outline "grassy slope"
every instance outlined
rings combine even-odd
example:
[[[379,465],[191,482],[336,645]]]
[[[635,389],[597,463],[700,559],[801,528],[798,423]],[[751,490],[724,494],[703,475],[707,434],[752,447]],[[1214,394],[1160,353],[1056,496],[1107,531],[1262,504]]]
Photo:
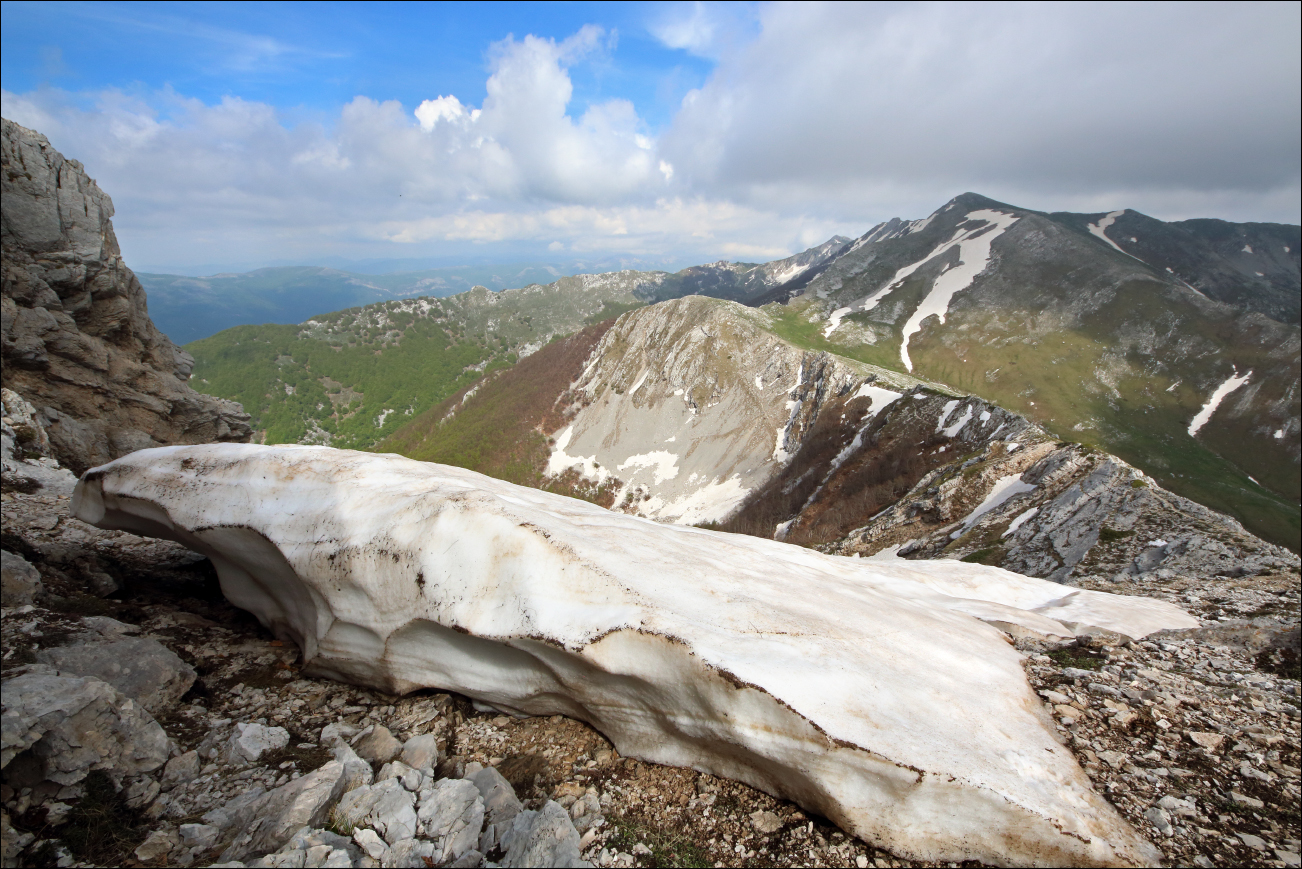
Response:
[[[334,345],[327,340],[303,337],[299,326],[242,326],[187,346],[196,360],[195,385],[203,391],[240,401],[253,417],[255,427],[266,432],[266,443],[295,443],[308,431],[310,419],[334,437],[334,446],[365,448],[401,426],[407,419],[479,378],[479,371],[465,369],[486,362],[491,369],[514,361],[507,353],[490,349],[486,341],[456,341],[434,323],[410,324],[402,341],[378,351],[372,344]],[[362,395],[346,404],[331,399],[331,379]],[[393,410],[379,426],[375,422],[385,408]]]
[[[541,476],[550,450],[544,433],[557,430],[564,424],[555,404],[580,374],[590,353],[615,320],[611,319],[549,344],[512,367],[485,378],[470,399],[462,401],[468,390],[462,390],[417,417],[377,445],[376,450],[396,452],[420,460],[463,467],[518,484],[552,489]],[[568,494],[574,494],[567,485],[560,486]]]
[[[491,372],[514,364],[516,350],[554,334],[567,334],[589,323],[606,320],[644,304],[632,297],[628,282],[587,287],[581,279],[563,279],[554,285],[498,294],[480,290],[438,300],[419,299],[390,302],[318,316],[304,326],[239,326],[186,346],[196,361],[193,384],[201,391],[242,402],[266,443],[323,442],[319,429],[338,447],[369,449],[413,418]]]

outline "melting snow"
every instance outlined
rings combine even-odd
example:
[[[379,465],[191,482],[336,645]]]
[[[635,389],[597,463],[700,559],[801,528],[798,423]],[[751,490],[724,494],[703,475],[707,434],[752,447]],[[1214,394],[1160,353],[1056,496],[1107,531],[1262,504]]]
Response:
[[[1014,533],[1028,520],[1038,513],[1038,507],[1032,507],[1016,516],[1000,538],[1005,538]]]
[[[1164,547],[1168,545],[1168,542],[1163,539],[1159,538],[1148,543],[1148,547]]]
[[[1125,209],[1118,211],[1110,212],[1096,224],[1091,224],[1087,226],[1090,233],[1099,238],[1118,251],[1124,254],[1127,253],[1107,236],[1105,230],[1113,224],[1117,218],[1125,213]]]
[[[946,437],[952,438],[956,437],[963,428],[971,419],[973,415],[973,408],[968,406],[961,417],[952,425],[944,429],[944,433]]]
[[[1254,253],[1254,252],[1251,246],[1247,244],[1245,244],[1241,252],[1250,254]]]
[[[908,345],[911,335],[920,331],[922,322],[933,314],[944,324],[949,305],[954,295],[968,287],[976,276],[984,270],[988,262],[992,242],[1019,219],[1012,215],[990,210],[977,210],[966,215],[969,220],[981,220],[986,223],[978,228],[960,232],[947,246],[959,245],[960,263],[936,278],[929,293],[904,325],[900,358],[911,373],[913,366],[908,353]]]
[[[960,402],[957,400],[952,400],[947,402],[938,421],[936,431],[940,432],[951,413],[956,409]]]
[[[629,395],[631,396],[637,392],[637,391],[647,378],[649,374],[649,369],[643,371],[629,391]]]
[[[852,311],[852,307],[843,307],[832,312],[828,325],[823,329],[823,336],[825,339],[829,337],[831,333],[837,329],[841,320]]]
[[[960,528],[951,534],[951,539],[956,539],[976,524],[984,515],[997,508],[1012,498],[1020,494],[1033,491],[1036,486],[1022,482],[1020,473],[1003,477],[996,481],[990,492],[977,508],[964,519]]]
[[[991,417],[990,411],[986,410],[983,410],[979,417],[979,420],[984,423],[989,421]]]
[[[1218,387],[1192,420],[1188,428],[1188,435],[1193,436],[1208,422],[1219,405],[1230,393],[1247,383],[1252,373],[1251,370],[1241,377],[1236,374],[1231,376]]]
[[[1273,437],[1278,440],[1279,439],[1283,439],[1285,433],[1283,428],[1277,430],[1273,433]]]
[[[646,454],[631,456],[618,466],[616,470],[634,469],[643,467],[654,468],[655,483],[660,484],[677,476],[679,470],[676,466],[678,459],[678,455],[667,451],[654,451]]]
[[[756,388],[763,390],[764,386],[761,374],[756,374],[754,380]]]
[[[607,475],[606,469],[597,466],[595,454],[589,457],[569,456],[565,451],[573,435],[573,425],[566,428],[557,438],[548,461],[547,475],[552,476],[558,475],[573,467],[579,467],[584,477],[594,478],[599,482],[603,482]]]
[[[1177,380],[1169,387],[1165,391],[1169,393],[1174,391],[1180,384],[1183,380]]]
[[[864,383],[855,393],[854,398],[867,397],[871,399],[870,415],[874,416],[890,404],[902,397],[901,393],[875,386],[870,383]]]

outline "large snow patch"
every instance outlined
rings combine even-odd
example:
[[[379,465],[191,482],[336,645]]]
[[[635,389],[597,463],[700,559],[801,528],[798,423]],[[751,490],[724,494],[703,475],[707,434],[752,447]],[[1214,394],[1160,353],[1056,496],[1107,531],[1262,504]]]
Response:
[[[298,642],[310,671],[402,693],[427,686],[453,690],[508,711],[583,718],[611,738],[622,753],[735,778],[816,811],[865,839],[915,859],[1037,865],[1155,864],[1160,855],[1093,791],[1023,676],[1019,654],[998,630],[967,614],[1069,635],[1068,627],[1042,613],[1055,602],[1075,620],[1108,628],[1138,609],[1145,629],[1185,626],[1189,618],[1169,604],[1084,592],[963,562],[840,558],[757,538],[664,525],[458,469],[387,456],[314,447],[222,444],[144,449],[87,472],[74,494],[73,515],[96,525],[176,540],[212,558],[228,599],[253,613],[278,636]]]

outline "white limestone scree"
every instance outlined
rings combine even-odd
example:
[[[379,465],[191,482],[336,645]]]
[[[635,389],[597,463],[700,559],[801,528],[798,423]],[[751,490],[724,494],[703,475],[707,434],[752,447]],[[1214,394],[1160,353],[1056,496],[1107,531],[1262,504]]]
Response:
[[[1161,602],[1080,591],[978,565],[829,556],[768,540],[658,523],[459,469],[401,458],[320,447],[228,445],[149,448],[86,472],[74,493],[73,515],[95,525],[179,541],[212,559],[228,599],[255,614],[276,635],[300,644],[308,671],[397,693],[428,687],[456,691],[510,713],[569,716],[592,723],[626,755],[737,779],[825,816],[842,828],[904,857],[926,860],[978,859],[996,865],[1123,865],[1156,863],[1161,855],[1102,799],[1062,744],[1005,634],[980,618],[1065,637],[1086,624],[1137,635],[1193,622],[1183,611]]]

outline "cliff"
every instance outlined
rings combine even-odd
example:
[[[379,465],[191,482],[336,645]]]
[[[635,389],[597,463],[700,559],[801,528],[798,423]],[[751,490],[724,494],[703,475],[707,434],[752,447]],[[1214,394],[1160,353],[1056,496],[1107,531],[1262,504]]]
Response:
[[[2,341],[3,385],[29,401],[37,410],[56,459],[78,472],[138,449],[167,444],[247,441],[250,437],[249,417],[237,403],[194,392],[187,384],[194,361],[156,328],[148,316],[145,293],[138,279],[123,262],[111,222],[113,203],[77,161],[66,159],[40,134],[4,119],[2,134],[2,219],[0,229],[3,251]]]

